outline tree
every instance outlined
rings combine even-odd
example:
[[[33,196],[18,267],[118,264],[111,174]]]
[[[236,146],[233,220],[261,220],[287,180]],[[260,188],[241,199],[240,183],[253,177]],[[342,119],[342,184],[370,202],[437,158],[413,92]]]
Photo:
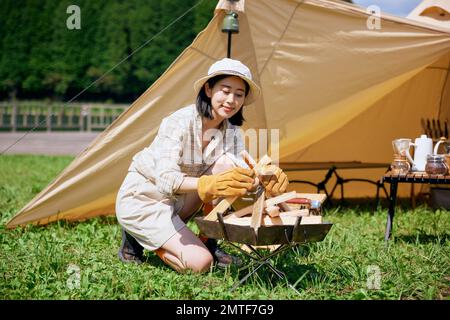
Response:
[[[22,87],[25,92],[52,92],[53,88],[45,84],[43,80],[50,69],[52,64],[52,51],[51,47],[53,30],[52,19],[54,12],[54,0],[42,0],[39,7],[39,4],[34,1],[28,2],[27,6],[33,13],[33,21],[25,25],[27,27],[33,29],[33,34],[28,40],[28,45],[30,48],[30,52],[28,55],[28,66],[26,74],[22,84]]]
[[[214,15],[214,10],[218,2],[214,1],[204,1],[196,8],[195,13],[194,33],[197,34],[205,28]]]
[[[128,16],[132,1],[127,2],[123,1],[106,2],[98,18],[98,22],[97,29],[95,33],[95,44],[91,44],[92,46],[90,60],[90,65],[87,70],[87,74],[91,81],[101,80],[94,87],[90,88],[91,92],[101,93],[100,94],[109,98],[115,98],[123,96],[126,92],[128,86],[127,81],[129,77],[131,63],[129,59],[122,61],[131,53],[129,40],[130,36],[128,26]]]
[[[70,99],[89,87],[78,99],[133,101],[158,79],[174,60],[193,40],[198,33],[204,29],[213,16],[217,0],[202,0],[77,0],[75,4],[70,0],[0,0],[0,97],[10,96],[31,97],[52,96],[56,99]],[[81,11],[81,29],[70,30],[65,23],[71,14],[67,12],[68,5],[77,4]],[[176,21],[174,20],[195,6],[195,8]]]
[[[163,50],[164,56],[163,63],[158,70],[158,74],[162,74],[165,70],[182,51],[186,47],[190,44],[195,37],[194,27],[195,15],[193,11],[191,11],[178,21],[174,22],[175,19],[180,16],[195,5],[196,1],[192,0],[187,0],[180,3],[178,0],[166,0],[161,3],[160,14],[161,27],[166,29],[157,40],[157,42]],[[174,23],[169,27],[168,27],[173,21]]]
[[[160,20],[160,1],[156,0],[135,0],[129,16],[128,26],[130,31],[130,49],[134,51],[141,48],[132,55],[131,59],[131,70],[128,92],[133,100],[137,98],[143,92],[157,79],[163,70],[161,70],[161,66],[164,65],[165,53],[161,46],[161,42],[157,35],[163,27]]]
[[[18,0],[14,2],[10,1],[0,1],[0,5],[2,37],[0,40],[2,42],[0,54],[0,89],[8,92],[10,96],[15,97],[21,89],[21,85],[29,68],[28,63],[28,59],[31,47],[27,44],[32,36],[32,30],[31,26],[33,18],[35,18],[35,13],[27,0]]]

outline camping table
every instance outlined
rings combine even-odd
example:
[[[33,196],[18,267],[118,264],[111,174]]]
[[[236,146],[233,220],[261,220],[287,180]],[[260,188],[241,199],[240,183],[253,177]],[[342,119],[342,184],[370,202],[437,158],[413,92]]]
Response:
[[[198,226],[202,234],[209,238],[223,240],[235,247],[247,255],[253,260],[247,265],[239,270],[242,271],[256,267],[252,270],[234,284],[230,290],[232,291],[245,281],[255,272],[263,266],[267,267],[279,278],[285,280],[289,287],[298,292],[293,285],[288,282],[285,274],[281,271],[275,268],[270,259],[275,256],[292,248],[299,244],[322,241],[328,233],[333,223],[324,222],[320,224],[301,224],[301,217],[299,217],[294,225],[281,225],[263,226],[259,227],[257,233],[249,226],[247,226],[224,223],[223,216],[219,212],[217,221],[204,220],[204,217],[197,217],[194,219]],[[264,253],[257,250],[257,246],[266,246],[268,245],[281,245],[275,250],[265,255]],[[249,253],[233,243],[245,244],[250,250]]]
[[[330,201],[337,187],[340,186],[341,192],[341,202],[344,198],[344,184],[353,181],[367,182],[376,185],[377,189],[376,196],[376,203],[378,204],[380,188],[381,188],[388,197],[387,192],[382,181],[374,181],[367,179],[361,179],[357,178],[345,179],[337,173],[337,169],[360,169],[383,168],[388,169],[391,164],[385,163],[366,163],[358,161],[351,161],[349,162],[312,162],[290,163],[288,162],[280,163],[280,167],[286,172],[292,171],[303,171],[324,170],[328,170],[324,178],[321,182],[317,183],[301,180],[290,180],[291,183],[305,183],[317,187],[317,191],[319,194],[322,190],[327,196],[327,201]],[[326,188],[326,184],[331,178],[335,174],[336,181],[330,193],[329,194]]]
[[[389,240],[391,236],[392,226],[394,218],[396,201],[397,197],[397,191],[398,183],[425,184],[450,184],[450,175],[442,176],[444,175],[431,175],[421,172],[398,175],[400,174],[394,174],[390,171],[383,175],[381,180],[390,184],[389,206],[385,234],[385,241]]]

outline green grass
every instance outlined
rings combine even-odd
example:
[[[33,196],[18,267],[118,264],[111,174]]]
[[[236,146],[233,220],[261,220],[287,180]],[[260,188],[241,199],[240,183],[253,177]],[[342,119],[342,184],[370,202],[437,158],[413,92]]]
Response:
[[[336,207],[326,210],[325,220],[335,223],[324,241],[296,247],[290,252],[275,259],[274,264],[286,273],[289,280],[299,290],[300,296],[284,283],[275,281],[267,270],[263,270],[232,292],[228,290],[239,277],[238,269],[224,270],[214,269],[205,274],[179,274],[163,264],[153,253],[147,253],[148,263],[141,265],[124,265],[117,259],[117,251],[120,241],[120,229],[114,216],[93,219],[79,223],[57,222],[43,227],[29,226],[9,230],[5,228],[6,222],[37,193],[45,187],[73,158],[66,157],[24,156],[0,156],[0,298],[5,299],[449,299],[450,265],[449,235],[450,219],[449,212],[441,210],[433,211],[423,206],[413,210],[398,208],[394,224],[394,239],[386,246],[383,239],[387,209],[381,208],[372,213],[370,206]],[[376,290],[367,288],[368,268],[378,269],[380,273],[380,289]],[[73,266],[79,270],[79,276],[71,271]],[[234,248],[226,247],[228,251],[240,254]]]

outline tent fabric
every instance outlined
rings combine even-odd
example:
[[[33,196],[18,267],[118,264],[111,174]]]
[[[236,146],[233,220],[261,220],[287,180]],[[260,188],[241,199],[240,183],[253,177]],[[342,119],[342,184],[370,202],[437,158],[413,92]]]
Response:
[[[407,18],[413,20],[423,22],[435,26],[448,29],[450,32],[450,1],[446,0],[423,0],[417,7],[408,14]]]
[[[450,97],[449,85],[450,33],[443,28],[403,18],[386,15],[381,17],[381,29],[370,30],[367,26],[368,15],[364,9],[344,2],[320,0],[297,1],[293,0],[241,0],[236,4],[239,15],[240,32],[232,36],[231,56],[242,61],[250,67],[256,81],[262,87],[262,99],[244,108],[244,115],[247,120],[243,129],[253,128],[278,129],[280,134],[279,153],[280,161],[300,163],[315,161],[353,161],[390,163],[392,156],[391,140],[401,137],[415,138],[421,134],[420,117],[448,117]],[[134,154],[150,144],[156,133],[162,118],[194,101],[193,83],[206,73],[211,63],[226,56],[227,48],[227,35],[221,32],[222,21],[229,8],[229,1],[220,1],[210,23],[181,54],[155,83],[147,90],[113,123],[103,132],[48,186],[26,205],[6,226],[11,227],[32,222],[42,224],[61,219],[80,220],[99,215],[114,214],[114,203],[116,194]],[[378,179],[385,170],[379,170],[370,176]],[[311,172],[299,172],[288,176],[311,175]],[[375,170],[357,170],[360,176]],[[364,189],[358,186],[354,194],[359,196]],[[373,195],[373,189],[366,189],[366,195]]]

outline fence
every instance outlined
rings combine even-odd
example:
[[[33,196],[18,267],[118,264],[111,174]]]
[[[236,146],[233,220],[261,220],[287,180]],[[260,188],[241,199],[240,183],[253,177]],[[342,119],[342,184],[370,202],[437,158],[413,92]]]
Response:
[[[61,103],[52,103],[29,101],[19,101],[13,102],[9,101],[7,102],[0,102],[0,130],[5,131],[12,131],[29,130],[35,127],[35,130],[58,131],[101,131],[114,121],[129,105],[116,105],[93,103],[73,103],[69,104]]]

